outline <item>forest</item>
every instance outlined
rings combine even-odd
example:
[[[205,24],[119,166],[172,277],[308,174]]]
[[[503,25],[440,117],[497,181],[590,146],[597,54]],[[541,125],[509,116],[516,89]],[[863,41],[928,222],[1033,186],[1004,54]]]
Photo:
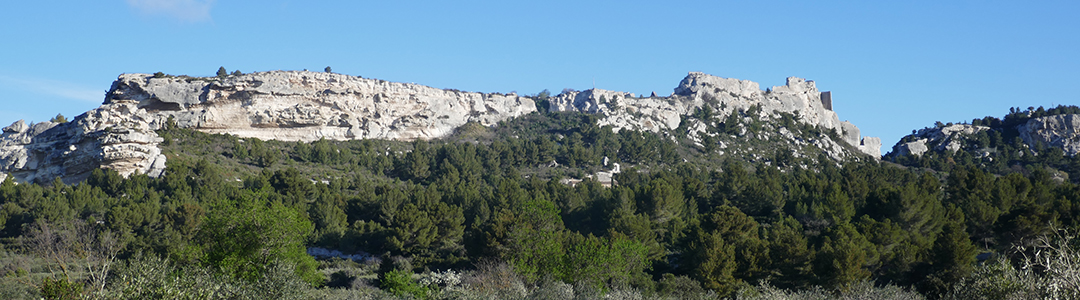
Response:
[[[794,158],[779,152],[762,152],[763,162],[718,154],[711,146],[696,146],[683,136],[597,127],[593,115],[541,112],[487,127],[469,123],[447,139],[408,142],[376,140],[296,142],[264,141],[169,127],[160,131],[169,160],[165,174],[157,179],[137,174],[125,179],[112,170],[95,170],[85,182],[69,186],[57,180],[47,185],[7,182],[0,183],[0,287],[0,297],[8,299],[495,299],[831,299],[1080,299],[1080,245],[1073,234],[1080,228],[1080,160],[1053,149],[1027,149],[1008,127],[1036,113],[1013,111],[1003,121],[990,117],[973,121],[997,129],[979,132],[970,148],[890,161]],[[692,117],[710,120],[710,129],[721,133],[741,121],[700,111]],[[616,162],[622,165],[609,184],[587,176],[611,169]],[[974,149],[999,148],[1000,160],[976,159]],[[309,249],[337,250],[350,258],[309,255]],[[768,126],[796,127],[789,116],[781,116]],[[768,130],[758,124],[743,124],[751,130]],[[825,134],[814,127],[802,131]]]

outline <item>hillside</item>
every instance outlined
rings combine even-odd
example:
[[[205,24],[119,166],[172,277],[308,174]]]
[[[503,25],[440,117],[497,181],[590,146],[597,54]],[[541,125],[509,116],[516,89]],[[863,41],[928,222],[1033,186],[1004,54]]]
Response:
[[[80,182],[98,167],[115,170],[125,177],[138,172],[156,177],[161,174],[169,158],[160,154],[160,139],[154,131],[170,126],[265,140],[297,141],[370,139],[405,140],[444,138],[466,123],[487,127],[537,111],[535,101],[546,102],[548,111],[578,111],[599,116],[589,121],[599,126],[611,126],[614,132],[630,128],[659,133],[672,141],[692,143],[711,153],[733,153],[751,161],[770,160],[779,153],[785,157],[817,159],[820,153],[837,162],[879,156],[880,141],[873,138],[861,139],[857,126],[839,120],[829,98],[823,101],[813,82],[791,77],[786,85],[761,91],[756,83],[690,72],[669,97],[635,97],[628,93],[594,90],[582,92],[568,91],[554,97],[474,93],[330,73],[277,71],[212,77],[194,77],[159,74],[122,74],[112,85],[102,106],[62,124],[43,122],[29,125],[20,120],[5,128],[0,141],[0,177],[13,176],[20,182],[48,183],[58,176],[67,184]]]
[[[1027,174],[1036,171],[1044,172],[1058,180],[1077,182],[1080,178],[1080,158],[1076,158],[1080,150],[1080,106],[1060,106],[1049,109],[1032,107],[1025,110],[1013,108],[1003,118],[989,117],[955,124],[938,122],[935,126],[918,130],[900,140],[885,157],[885,160],[908,166],[928,168],[940,171],[947,171],[959,168],[979,168],[1002,176],[1016,172]]]
[[[95,299],[195,298],[202,299],[518,299],[554,298],[707,299],[784,299],[845,297],[855,299],[1056,299],[1080,297],[1075,259],[1080,258],[1071,232],[1080,229],[1080,185],[1056,175],[1076,160],[1054,146],[1015,151],[1024,147],[1021,128],[1043,128],[1028,133],[1032,138],[1050,133],[1049,127],[1014,126],[1076,113],[1074,107],[1015,112],[1004,119],[984,118],[965,125],[946,124],[905,137],[906,155],[895,150],[882,161],[864,152],[874,142],[837,118],[811,82],[792,77],[785,86],[760,90],[750,82],[691,73],[669,97],[639,97],[626,93],[598,90],[510,97],[541,106],[535,111],[489,123],[472,117],[439,137],[406,139],[300,138],[288,131],[324,133],[325,124],[240,130],[245,133],[280,134],[281,140],[222,133],[223,128],[197,125],[225,112],[252,114],[262,94],[230,105],[228,97],[165,109],[155,96],[138,101],[118,98],[68,123],[15,124],[5,131],[6,146],[32,153],[62,153],[51,159],[67,162],[43,169],[40,157],[36,170],[84,170],[84,180],[67,183],[62,179],[23,181],[30,168],[19,169],[0,183],[0,268],[10,275],[0,278],[0,298],[31,299],[73,294]],[[64,156],[96,145],[108,150],[153,145],[164,166],[158,174],[111,166],[144,160],[85,154],[86,162]],[[967,159],[974,150],[1001,154],[992,160]],[[979,147],[969,145],[985,132],[988,143]],[[112,90],[114,94],[135,95],[131,86]],[[1016,129],[1014,143],[1002,143],[1010,128]],[[1013,159],[999,171],[993,161]],[[100,160],[105,168],[78,166]],[[928,150],[912,154],[920,140]]]

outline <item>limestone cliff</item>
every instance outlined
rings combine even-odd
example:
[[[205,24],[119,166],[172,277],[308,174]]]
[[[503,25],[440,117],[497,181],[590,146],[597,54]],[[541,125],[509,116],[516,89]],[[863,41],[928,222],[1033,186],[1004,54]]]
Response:
[[[59,177],[69,184],[84,180],[95,167],[114,169],[125,176],[138,172],[158,177],[165,168],[165,157],[157,146],[162,141],[149,124],[155,121],[145,114],[140,114],[135,101],[116,101],[87,112],[66,123],[43,122],[29,125],[20,120],[4,128],[0,141],[0,174],[10,173],[17,181],[47,183]]]
[[[368,138],[409,140],[438,138],[452,133],[453,129],[470,121],[486,125],[535,111],[532,99],[512,94],[488,94],[445,90],[415,84],[391,82],[339,74],[297,71],[274,71],[216,78],[156,77],[148,74],[123,74],[114,82],[105,103],[131,99],[158,121],[155,126],[172,116],[180,128],[189,128],[211,133],[225,133],[268,140],[313,141],[321,138],[339,140]]]
[[[760,107],[760,118],[774,118],[780,112],[796,114],[801,122],[837,132],[846,143],[875,158],[880,157],[880,138],[861,138],[859,128],[848,122],[841,122],[836,113],[824,104],[814,82],[795,77],[788,78],[786,85],[773,87],[765,91],[761,90],[758,83],[752,81],[718,77],[698,72],[692,72],[679,83],[671,97],[654,96],[638,98],[630,93],[594,89],[581,92],[569,91],[554,97],[550,102],[550,109],[554,111],[578,111],[602,115],[599,121],[600,125],[612,125],[616,130],[625,129],[644,130],[656,132],[674,130],[680,126],[682,117],[705,105],[710,106],[721,118],[738,111],[747,111],[753,106]],[[704,126],[690,126],[693,137],[702,134]]]
[[[439,89],[415,84],[390,82],[337,74],[300,71],[275,71],[214,78],[155,76],[148,74],[122,74],[113,84],[102,106],[77,117],[70,123],[58,124],[47,122],[28,125],[21,121],[4,128],[0,145],[0,176],[13,176],[17,181],[47,183],[58,177],[69,183],[81,181],[96,167],[114,169],[125,176],[138,172],[158,177],[164,168],[165,159],[157,146],[161,139],[155,132],[171,120],[179,127],[211,133],[226,133],[244,137],[292,141],[314,141],[322,138],[339,140],[371,138],[408,140],[437,138],[449,135],[457,127],[471,121],[486,125],[535,111],[532,99],[511,94],[488,94]]]

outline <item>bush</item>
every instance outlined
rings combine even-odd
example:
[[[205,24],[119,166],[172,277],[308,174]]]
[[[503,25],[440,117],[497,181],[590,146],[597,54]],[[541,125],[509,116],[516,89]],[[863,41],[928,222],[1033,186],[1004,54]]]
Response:
[[[250,282],[216,274],[209,269],[193,267],[178,267],[168,260],[151,255],[137,254],[118,269],[106,289],[94,296],[103,299],[299,299],[312,290],[310,285],[293,273],[290,265],[272,261],[263,276],[256,281]]]
[[[427,288],[415,281],[411,277],[411,272],[400,270],[393,270],[380,275],[380,285],[382,289],[395,295],[400,296],[408,295],[418,299],[426,298],[430,292]]]
[[[759,300],[771,300],[775,299],[794,300],[812,300],[841,299],[845,300],[866,299],[920,300],[925,298],[916,292],[899,287],[891,285],[880,287],[875,286],[874,283],[867,281],[861,281],[849,285],[847,290],[842,292],[836,293],[816,287],[811,289],[794,291],[789,291],[777,288],[765,283],[756,287],[743,289],[738,292],[736,299]]]
[[[61,278],[45,277],[40,287],[41,296],[45,299],[80,299],[84,286],[80,283],[71,281],[66,276]]]

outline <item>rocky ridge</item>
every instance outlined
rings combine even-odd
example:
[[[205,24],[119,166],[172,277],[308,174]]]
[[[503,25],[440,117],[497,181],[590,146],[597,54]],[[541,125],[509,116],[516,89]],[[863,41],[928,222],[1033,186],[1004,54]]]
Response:
[[[155,77],[149,74],[123,74],[115,81],[106,98],[106,103],[131,99],[155,119],[163,121],[173,117],[177,126],[212,133],[224,133],[267,140],[314,141],[322,138],[336,140],[359,139],[392,139],[407,140],[446,137],[457,127],[471,121],[490,126],[496,122],[536,111],[532,99],[512,94],[464,92],[339,74],[301,71],[275,71],[239,75],[222,78]]]
[[[273,71],[214,78],[159,76],[148,74],[122,74],[112,85],[102,106],[77,117],[70,123],[59,124],[44,122],[28,125],[20,120],[5,128],[0,145],[0,174],[10,173],[17,181],[46,183],[59,176],[67,183],[82,181],[95,167],[114,169],[124,176],[139,172],[153,176],[161,175],[165,160],[157,145],[162,139],[154,132],[172,121],[176,126],[211,133],[226,133],[242,137],[291,141],[312,141],[320,139],[391,139],[406,140],[439,138],[451,134],[456,127],[472,122],[488,126],[502,120],[534,112],[536,107],[531,98],[510,94],[465,92],[337,74],[301,71]]]
[[[962,148],[967,142],[970,136],[981,131],[988,130],[991,127],[963,124],[956,124],[946,126],[920,129],[915,134],[909,135],[893,146],[893,150],[890,155],[912,155],[919,156],[932,149],[938,151],[947,151],[954,152]]]
[[[59,177],[69,183],[81,181],[96,167],[113,169],[125,176],[136,173],[158,176],[163,172],[166,159],[157,144],[163,141],[154,131],[168,126],[268,140],[298,141],[364,139],[430,139],[448,136],[459,126],[472,122],[487,126],[536,111],[534,99],[513,94],[465,92],[337,74],[302,71],[273,71],[212,78],[142,74],[122,74],[112,85],[102,106],[61,124],[44,122],[28,125],[20,121],[5,128],[0,144],[0,176],[12,175],[17,181],[45,183]],[[840,140],[875,158],[879,157],[880,139],[860,137],[858,128],[847,122],[840,122],[835,112],[825,105],[813,82],[793,77],[786,84],[762,92],[755,82],[724,78],[693,72],[682,80],[672,96],[639,98],[629,93],[593,89],[582,92],[566,92],[550,99],[551,111],[578,111],[601,115],[598,125],[612,125],[616,130],[630,129],[669,133],[683,126],[699,144],[707,133],[703,123],[683,124],[683,118],[706,104],[723,116],[757,107],[761,118],[776,118],[779,113],[796,114],[799,121],[835,132],[840,139],[799,140],[781,128],[779,137],[824,149],[837,160],[849,154]]]
[[[980,132],[990,130],[1010,130],[1015,129],[1025,146],[1030,149],[1037,149],[1037,143],[1049,147],[1061,148],[1066,155],[1074,156],[1080,152],[1080,114],[1063,114],[1031,118],[1024,122],[1011,128],[1000,128],[996,129],[986,126],[963,124],[950,124],[921,129],[914,133],[903,138],[893,146],[892,150],[887,156],[894,158],[907,155],[920,156],[929,151],[947,152],[955,152],[965,148],[972,143],[972,137]],[[979,151],[981,156],[989,155],[988,150],[973,149]]]
[[[593,89],[580,92],[568,91],[554,97],[548,104],[551,111],[577,111],[601,115],[598,125],[610,125],[616,130],[627,129],[657,132],[672,131],[680,127],[683,117],[706,105],[710,106],[721,119],[733,113],[750,110],[754,105],[760,107],[758,118],[776,119],[779,112],[796,114],[801,122],[836,132],[844,142],[875,158],[880,157],[881,139],[873,137],[861,137],[859,129],[849,122],[839,120],[838,115],[824,104],[814,82],[795,77],[788,77],[786,85],[773,87],[765,91],[761,90],[758,83],[752,81],[718,77],[698,72],[691,72],[682,80],[669,97],[636,97],[631,93]],[[830,139],[821,146],[837,159],[844,150]],[[694,137],[706,134],[704,124],[693,124],[688,127]]]

